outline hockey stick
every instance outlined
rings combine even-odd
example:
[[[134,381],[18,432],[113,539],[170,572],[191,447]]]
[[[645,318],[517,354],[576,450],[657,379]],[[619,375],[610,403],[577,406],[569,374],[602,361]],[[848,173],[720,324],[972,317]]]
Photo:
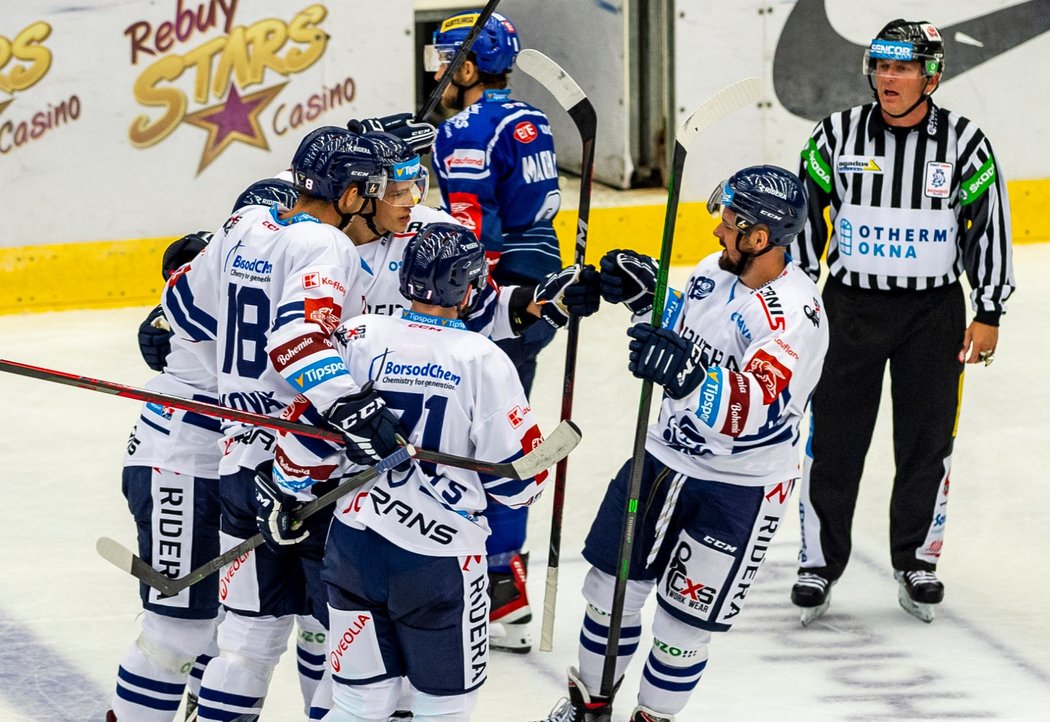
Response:
[[[325,440],[342,445],[344,440],[342,435],[334,431],[284,419],[235,409],[217,404],[193,400],[115,383],[0,359],[0,371],[158,404],[186,411]],[[495,476],[519,480],[531,478],[553,466],[576,447],[581,437],[578,427],[571,422],[562,422],[533,449],[516,460],[505,462],[492,462],[417,448],[413,456],[419,460],[470,470]]]
[[[749,77],[728,86],[703,103],[682,123],[677,132],[669,183],[669,189],[651,320],[654,328],[661,325],[678,206],[684,168],[688,149],[700,133],[728,114],[759,100],[762,90],[762,81],[756,77]],[[652,381],[644,380],[642,386],[631,464],[631,470],[618,559],[607,646],[601,686],[601,695],[611,698],[615,690],[615,675],[626,590],[633,546],[645,451],[645,446],[652,396]]]
[[[431,113],[436,107],[448,85],[471,49],[476,39],[499,3],[499,0],[489,0],[478,16],[469,33],[456,52],[438,83],[416,115],[413,121],[418,122],[426,120]]]
[[[574,262],[582,267],[585,258],[592,185],[597,119],[594,107],[578,84],[556,63],[535,49],[524,49],[517,56],[518,67],[541,84],[551,93],[573,121],[580,135],[582,147],[578,220],[574,254]],[[561,535],[567,468],[567,457],[558,463],[556,469],[545,595],[539,650],[552,651],[559,568]],[[580,317],[570,316],[567,328],[567,336],[561,419],[568,420],[572,415]]]
[[[206,578],[264,543],[264,534],[258,533],[180,578],[171,578],[163,574],[115,540],[104,536],[96,541],[96,550],[104,559],[168,597],[173,596],[190,586]],[[414,457],[416,449],[409,444],[371,467],[341,483],[333,489],[304,505],[296,515],[297,520],[303,521],[318,511],[334,503],[340,498],[385,472]]]

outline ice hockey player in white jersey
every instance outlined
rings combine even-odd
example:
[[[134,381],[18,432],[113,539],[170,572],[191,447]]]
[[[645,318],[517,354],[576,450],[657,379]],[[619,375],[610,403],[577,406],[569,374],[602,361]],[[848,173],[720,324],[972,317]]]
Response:
[[[323,127],[305,136],[292,160],[292,172],[300,197],[289,212],[268,206],[248,206],[235,212],[216,234],[211,248],[173,276],[163,296],[165,313],[177,334],[190,340],[214,343],[220,403],[264,413],[278,413],[299,395],[312,401],[316,424],[327,421],[345,433],[348,453],[363,464],[397,448],[397,417],[355,382],[328,339],[341,320],[363,311],[364,276],[355,247],[340,229],[368,204],[366,200],[383,196],[387,179],[372,143],[342,128]],[[300,544],[295,553],[280,553],[268,545],[257,549],[220,572],[220,599],[228,612],[218,634],[220,656],[210,662],[202,680],[199,719],[254,718],[262,705],[272,670],[285,646],[294,615],[311,611],[321,618],[326,610],[319,601],[306,599],[306,576],[319,573],[324,534],[317,533],[314,547]],[[276,436],[262,429],[229,425],[220,470],[221,534],[223,549],[256,534],[255,467],[271,459]],[[313,524],[322,531],[328,521],[322,513]]]
[[[806,199],[798,177],[778,167],[758,166],[740,170],[717,188],[707,207],[722,218],[714,233],[725,250],[703,259],[691,274],[685,292],[671,292],[660,329],[641,322],[629,329],[629,368],[634,375],[664,387],[659,419],[648,429],[637,519],[616,662],[617,684],[641,640],[642,606],[655,587],[657,594],[653,633],[631,722],[669,722],[682,710],[704,671],[713,633],[728,631],[739,614],[780,522],[799,471],[799,425],[821,371],[828,337],[817,286],[786,256],[785,249],[806,221]],[[584,582],[586,609],[580,640],[578,668],[569,670],[568,698],[549,715],[549,722],[610,722],[613,696],[601,686],[631,463],[629,459],[611,483],[585,542],[584,557],[592,566]],[[637,317],[652,310],[656,271],[654,260],[629,251],[610,251],[601,261],[602,296],[606,301],[625,302]]]
[[[329,658],[334,679],[334,708],[324,719],[336,722],[386,720],[396,707],[404,676],[412,686],[414,720],[425,722],[468,720],[486,675],[488,606],[485,543],[489,530],[481,513],[491,504],[530,505],[542,491],[546,474],[527,480],[496,478],[450,467],[413,463],[407,471],[394,471],[339,501],[325,555],[324,578],[328,584],[330,609]],[[367,382],[389,408],[397,410],[408,441],[425,448],[472,457],[513,460],[532,448],[542,437],[510,359],[488,338],[468,330],[460,319],[487,280],[487,266],[481,244],[470,231],[457,224],[438,223],[427,226],[409,242],[400,273],[402,293],[412,300],[411,308],[395,316],[364,315],[345,322],[336,333],[336,346],[353,378]],[[272,478],[259,476],[260,493],[271,498],[270,533],[288,530],[290,542],[302,538],[283,521],[294,513],[312,482],[310,470],[340,461],[316,458],[298,436],[280,440]]]
[[[219,554],[219,514],[218,473],[221,431],[219,420],[146,402],[128,440],[122,475],[122,490],[137,526],[139,555],[157,569],[177,578]],[[143,584],[139,584],[143,607],[140,634],[121,660],[108,721],[172,722],[188,682],[191,701],[195,698],[194,676],[214,653],[214,634],[219,607],[217,578],[209,578],[170,598]],[[170,332],[148,326],[158,334],[146,338],[163,340],[163,352],[155,341],[143,348],[143,355],[155,370],[166,370],[146,383],[149,390],[216,403],[214,356],[198,344],[169,338]],[[162,271],[165,279],[207,245],[212,233],[201,231],[178,238],[163,254]],[[151,324],[162,315],[156,308],[143,325]]]

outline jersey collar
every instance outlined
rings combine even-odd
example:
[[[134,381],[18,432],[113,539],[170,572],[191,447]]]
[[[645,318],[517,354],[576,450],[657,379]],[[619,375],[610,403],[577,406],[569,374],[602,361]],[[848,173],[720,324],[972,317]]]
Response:
[[[403,320],[430,325],[465,330],[466,326],[463,321],[456,319],[452,319],[423,314],[407,309],[403,309],[401,315]]]
[[[281,219],[278,214],[278,210],[277,206],[270,206],[269,209],[270,214],[274,221],[280,225],[285,226],[300,222],[311,222],[320,223],[320,221],[312,215],[302,212],[297,213],[287,219]]]
[[[486,89],[483,93],[483,98],[484,102],[505,102],[510,99],[511,89],[507,88],[503,89]]]

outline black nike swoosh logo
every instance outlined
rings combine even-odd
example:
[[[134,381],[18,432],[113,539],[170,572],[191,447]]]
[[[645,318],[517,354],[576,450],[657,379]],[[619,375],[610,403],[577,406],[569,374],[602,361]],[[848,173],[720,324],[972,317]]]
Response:
[[[815,121],[831,113],[871,101],[871,94],[860,74],[861,61],[866,45],[855,44],[842,36],[832,27],[826,13],[825,0],[799,0],[792,9],[778,41],[773,63],[773,83],[775,92],[782,105],[793,114]],[[1050,0],[1032,0],[946,27],[938,26],[945,45],[946,82],[950,82],[973,68],[1050,30]],[[982,46],[956,40],[957,32],[976,39]]]

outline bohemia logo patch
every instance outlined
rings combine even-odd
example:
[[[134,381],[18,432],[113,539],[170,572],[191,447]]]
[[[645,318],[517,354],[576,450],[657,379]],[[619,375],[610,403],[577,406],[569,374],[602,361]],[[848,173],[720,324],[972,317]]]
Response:
[[[538,132],[535,125],[529,121],[522,121],[515,126],[513,133],[515,139],[522,143],[530,143],[538,137]]]
[[[236,141],[269,151],[265,128],[278,137],[312,125],[323,112],[354,101],[355,81],[349,76],[306,97],[270,107],[289,81],[273,83],[274,75],[283,79],[303,72],[324,57],[330,37],[320,26],[329,12],[322,4],[310,5],[287,21],[267,17],[250,24],[236,24],[237,0],[217,0],[196,4],[168,0],[165,18],[140,19],[123,30],[130,45],[130,65],[144,67],[132,86],[135,100],[151,112],[134,118],[128,132],[132,145],[144,149],[162,142],[184,122],[208,133],[197,169],[198,175]]]

